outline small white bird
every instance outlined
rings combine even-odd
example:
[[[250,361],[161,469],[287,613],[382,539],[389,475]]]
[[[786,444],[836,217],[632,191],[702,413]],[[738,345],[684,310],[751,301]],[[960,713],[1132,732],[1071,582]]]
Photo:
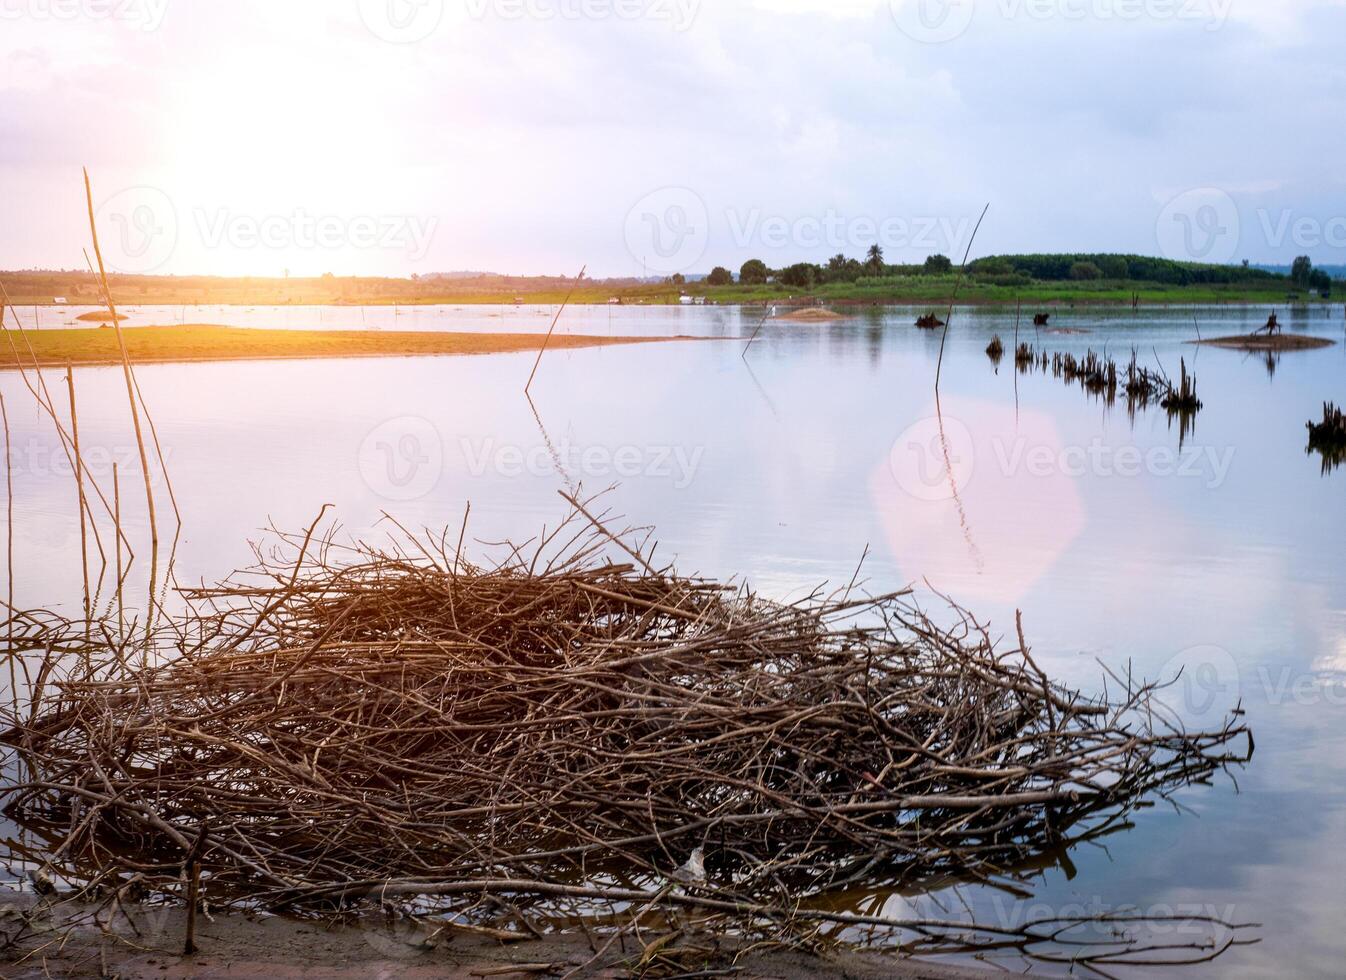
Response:
[[[706,879],[706,872],[704,862],[704,850],[699,845],[691,854],[687,862],[670,876],[675,880],[687,883],[704,883]]]

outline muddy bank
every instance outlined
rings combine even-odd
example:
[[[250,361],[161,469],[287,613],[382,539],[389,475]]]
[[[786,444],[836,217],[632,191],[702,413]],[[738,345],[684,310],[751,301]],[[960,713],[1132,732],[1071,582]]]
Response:
[[[197,919],[197,954],[184,957],[185,910],[130,907],[128,915],[111,916],[106,934],[90,922],[71,922],[90,911],[63,914],[64,920],[43,922],[52,932],[31,938],[17,950],[0,953],[0,974],[8,978],[80,977],[161,978],[351,978],[403,978],[560,977],[575,969],[577,977],[627,977],[643,955],[637,939],[629,938],[596,956],[605,939],[595,936],[592,946],[583,935],[549,936],[506,943],[474,932],[431,924],[364,919],[337,926],[286,918],[225,915]],[[786,953],[753,953],[735,961],[734,950],[709,948],[659,965],[683,967],[685,972],[804,980],[808,977],[916,980],[986,980],[987,971],[916,962],[877,954],[825,957]],[[0,933],[13,936],[18,928],[18,909],[31,907],[32,897],[0,904]]]
[[[845,315],[826,308],[803,308],[781,315],[777,319],[786,321],[812,323],[830,322],[845,318]]]
[[[1271,352],[1316,349],[1335,346],[1336,342],[1329,339],[1299,335],[1278,334],[1274,335],[1260,334],[1250,334],[1191,341],[1188,342],[1192,344],[1256,352]]]

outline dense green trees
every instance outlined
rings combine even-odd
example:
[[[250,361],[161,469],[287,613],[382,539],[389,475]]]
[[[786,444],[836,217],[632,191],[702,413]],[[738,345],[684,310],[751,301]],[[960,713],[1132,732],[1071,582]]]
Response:
[[[1286,279],[1285,275],[1250,266],[1247,262],[1237,265],[1206,265],[1131,254],[1078,253],[987,256],[970,262],[968,270],[979,283],[1008,287],[1024,286],[1034,282],[1129,282],[1179,286],[1254,283],[1265,286]],[[862,260],[838,253],[821,265],[801,261],[775,271],[756,258],[744,263],[738,277],[741,285],[760,286],[773,280],[792,289],[809,289],[827,284],[842,283],[870,286],[901,277],[950,276],[957,270],[953,261],[943,254],[930,255],[922,264],[886,264],[881,246],[870,246]],[[1329,291],[1333,281],[1324,271],[1315,269],[1307,256],[1295,260],[1289,279],[1303,289]],[[729,285],[734,279],[727,269],[716,267],[708,281],[712,286]]]
[[[792,287],[806,289],[811,288],[818,280],[819,267],[810,263],[797,263],[780,271],[776,278],[783,284]]]
[[[1074,267],[1083,263],[1091,264],[1101,271],[1102,278],[1109,280],[1159,283],[1167,285],[1222,284],[1245,282],[1264,282],[1278,278],[1277,274],[1246,266],[1205,265],[1144,256],[1090,253],[1074,254],[1038,254],[995,256],[979,259],[970,264],[970,271],[979,275],[985,271],[1003,276],[1006,263],[1016,272],[1025,274],[1038,281],[1070,281]]]
[[[1309,256],[1299,256],[1294,261],[1291,268],[1290,277],[1293,282],[1302,287],[1309,286],[1312,273],[1312,263]]]
[[[756,259],[751,259],[744,263],[741,268],[739,278],[740,283],[746,285],[762,285],[768,281],[770,271],[763,261]]]
[[[1129,276],[1129,264],[1126,258],[1120,255],[1103,255],[1096,258],[1095,263],[1102,273],[1103,278],[1111,280],[1126,280]]]
[[[1332,284],[1332,278],[1326,271],[1313,268],[1310,256],[1299,256],[1294,261],[1291,268],[1290,278],[1297,286],[1315,291],[1325,295],[1330,295]]]
[[[822,272],[821,281],[828,282],[841,282],[854,283],[862,276],[867,274],[867,266],[862,264],[857,260],[839,253],[831,258]]]

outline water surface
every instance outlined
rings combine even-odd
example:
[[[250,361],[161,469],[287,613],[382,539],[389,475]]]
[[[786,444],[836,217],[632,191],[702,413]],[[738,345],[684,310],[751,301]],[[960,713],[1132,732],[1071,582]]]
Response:
[[[176,560],[179,580],[214,579],[251,560],[247,542],[269,523],[299,529],[327,502],[353,534],[376,535],[385,510],[408,526],[457,526],[471,500],[470,537],[524,539],[563,511],[558,489],[615,487],[606,503],[631,523],[657,525],[661,556],[676,556],[682,572],[744,577],[765,594],[784,599],[850,579],[867,548],[862,574],[876,591],[911,583],[952,596],[1003,635],[1020,609],[1037,661],[1058,679],[1097,692],[1108,668],[1167,679],[1188,668],[1170,700],[1192,724],[1213,723],[1241,697],[1258,742],[1254,762],[1232,782],[1182,792],[1183,813],[1165,805],[1139,813],[1134,829],[1072,852],[1035,882],[1031,900],[966,888],[963,897],[989,917],[1081,910],[1210,910],[1235,921],[1260,922],[1263,942],[1181,976],[1338,975],[1346,947],[1341,915],[1346,887],[1346,584],[1341,557],[1346,538],[1346,471],[1327,472],[1306,450],[1306,423],[1327,399],[1346,403],[1346,345],[1264,358],[1185,344],[1194,336],[1248,332],[1269,311],[1222,308],[1055,313],[1052,325],[1089,332],[1053,335],[1020,324],[1020,338],[1052,351],[1103,350],[1176,373],[1181,358],[1196,374],[1204,408],[1186,438],[1159,408],[1128,414],[1050,376],[1016,374],[1010,356],[996,369],[983,352],[994,332],[1013,348],[1014,313],[959,311],[946,341],[938,418],[933,388],[941,335],[912,328],[913,310],[870,308],[830,325],[767,324],[745,360],[740,354],[759,314],[730,308],[583,308],[567,310],[560,329],[575,333],[696,334],[716,340],[548,353],[528,403],[521,392],[535,355],[144,366],[137,373],[166,451],[185,522]],[[18,603],[79,608],[77,507],[55,437],[12,372],[0,375],[12,427]],[[76,371],[82,442],[101,480],[118,460],[128,521],[143,540],[143,503],[119,371],[96,367]],[[546,330],[554,307],[378,308],[374,328]],[[188,309],[184,321],[353,329],[376,308]],[[1284,314],[1286,329],[1345,340],[1341,308]],[[164,308],[133,309],[131,324],[163,321]]]

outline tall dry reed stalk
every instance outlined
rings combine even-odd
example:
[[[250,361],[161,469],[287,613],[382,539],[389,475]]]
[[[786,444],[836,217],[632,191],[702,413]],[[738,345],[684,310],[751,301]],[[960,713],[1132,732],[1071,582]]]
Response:
[[[97,261],[99,281],[118,344],[145,489],[148,521],[151,540],[150,573],[146,617],[147,636],[152,627],[156,600],[155,589],[157,580],[159,543],[155,497],[152,478],[142,430],[140,408],[137,398],[133,371],[120,323],[107,278],[105,266],[98,238],[90,178],[86,167],[84,172],[85,194],[94,252]]]
[[[68,390],[71,427],[75,463],[74,472],[76,482],[80,529],[81,568],[83,591],[84,611],[86,622],[92,621],[92,600],[90,591],[88,561],[88,544],[86,520],[86,501],[84,487],[84,469],[81,455],[75,385],[72,365],[68,362],[66,370],[66,379]]]
[[[575,290],[587,271],[587,264],[580,271],[553,319],[541,349],[539,351],[534,365],[524,390],[526,396],[529,392],[532,384],[545,352],[562,314],[573,296]]]

